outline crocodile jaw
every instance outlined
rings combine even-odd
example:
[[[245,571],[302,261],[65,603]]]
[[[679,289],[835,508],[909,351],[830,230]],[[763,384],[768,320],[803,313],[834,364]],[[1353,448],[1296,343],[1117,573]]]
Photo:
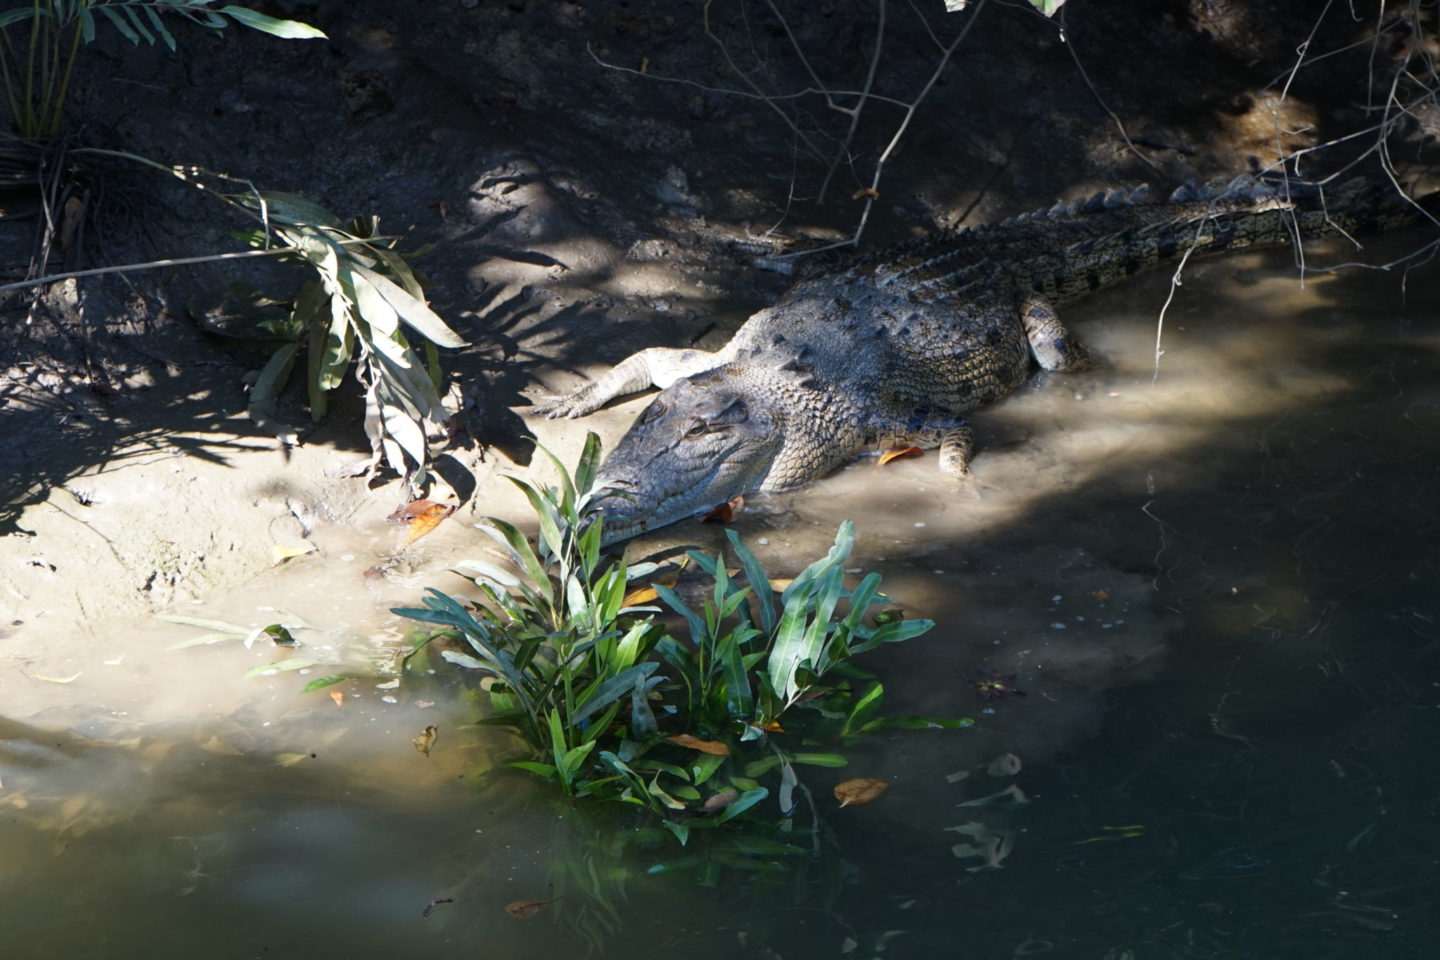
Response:
[[[725,391],[697,391],[683,380],[659,394],[604,461],[595,487],[603,501],[604,534],[601,541],[607,545],[686,519],[760,487],[785,440],[780,425],[761,404]]]

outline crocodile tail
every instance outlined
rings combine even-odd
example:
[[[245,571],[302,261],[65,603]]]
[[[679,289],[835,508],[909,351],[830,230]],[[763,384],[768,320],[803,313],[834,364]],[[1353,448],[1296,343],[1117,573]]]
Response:
[[[1292,180],[1267,180],[1247,176],[1202,186],[1191,183],[1180,187],[1162,202],[1134,204],[1118,216],[1100,208],[1091,199],[1027,218],[1026,227],[1042,217],[1053,225],[1062,223],[1078,237],[1012,263],[1012,277],[1060,304],[1164,263],[1216,252],[1286,246],[1300,240],[1330,237],[1355,237],[1430,221],[1440,225],[1440,193],[1411,200],[1392,185],[1357,179],[1332,187]]]

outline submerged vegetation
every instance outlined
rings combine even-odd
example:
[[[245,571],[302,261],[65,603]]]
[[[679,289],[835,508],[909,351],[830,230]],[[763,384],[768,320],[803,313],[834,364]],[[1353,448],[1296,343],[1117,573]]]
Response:
[[[421,607],[395,612],[440,627],[419,642],[443,644],[443,659],[473,672],[487,709],[479,722],[511,730],[527,754],[510,765],[551,781],[567,797],[600,799],[646,809],[683,846],[696,834],[739,820],[764,829],[725,831],[730,843],[657,868],[697,867],[712,879],[723,866],[760,867],[756,853],[802,853],[804,848],[762,837],[767,828],[789,833],[814,820],[815,800],[797,774],[797,766],[845,767],[843,747],[864,734],[887,728],[958,728],[970,720],[884,715],[882,683],[853,661],[860,653],[925,634],[934,624],[873,607],[887,602],[874,572],[849,589],[844,569],[855,539],[853,523],[842,523],[831,549],[779,590],[734,531],[726,531],[737,568],[727,568],[725,556],[687,555],[708,583],[701,597],[687,601],[654,563],[630,565],[601,555],[602,493],[593,489],[599,454],[599,439],[591,433],[573,474],[546,451],[561,475],[558,487],[536,486],[511,477],[529,501],[539,523],[536,543],[507,521],[491,518],[480,525],[499,545],[506,564],[479,558],[460,565],[482,594],[472,603],[432,589]],[[858,779],[836,795],[841,803],[864,803],[881,789]],[[659,599],[685,626],[676,632],[648,601]],[[657,576],[650,586],[632,590],[631,581]]]

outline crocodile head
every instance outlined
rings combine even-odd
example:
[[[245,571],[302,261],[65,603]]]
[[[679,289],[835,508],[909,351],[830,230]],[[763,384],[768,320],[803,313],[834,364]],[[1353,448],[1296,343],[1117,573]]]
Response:
[[[677,381],[657,395],[601,465],[596,485],[604,499],[604,542],[608,545],[698,514],[758,488],[770,470],[784,437],[780,415],[764,396],[742,388],[722,369]]]

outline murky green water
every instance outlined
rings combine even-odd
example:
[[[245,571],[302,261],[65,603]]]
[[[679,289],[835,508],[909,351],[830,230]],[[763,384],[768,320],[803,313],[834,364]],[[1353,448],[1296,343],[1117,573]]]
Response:
[[[8,677],[0,727],[0,956],[25,958],[578,956],[608,935],[607,955],[934,958],[1425,958],[1440,953],[1440,650],[1440,516],[1440,288],[1431,269],[1411,277],[1404,298],[1398,274],[1352,274],[1299,287],[1281,258],[1232,258],[1193,267],[1167,319],[1160,379],[1151,385],[1154,318],[1167,288],[1163,277],[1140,281],[1069,310],[1068,318],[1107,361],[1101,371],[1044,385],[983,416],[974,487],[949,489],[928,459],[854,467],[800,495],[753,504],[737,526],[777,571],[819,554],[845,516],[861,526],[855,566],[879,569],[906,612],[940,621],[931,635],[871,657],[898,708],[977,719],[971,731],[896,733],[853,751],[851,769],[811,774],[817,797],[845,775],[886,777],[894,784],[879,802],[829,815],[839,855],[769,885],[734,878],[702,890],[683,877],[643,876],[655,854],[625,854],[521,777],[482,778],[488,742],[462,728],[469,709],[453,688],[376,689],[376,681],[346,685],[344,702],[297,693],[307,676],[241,677],[269,652],[229,645],[165,651],[193,630],[165,625],[113,641],[126,660],[110,686]],[[353,568],[330,583],[269,581],[202,612],[257,621],[256,604],[286,606],[331,629],[324,639],[356,663],[399,630],[376,611],[419,592],[365,589]],[[984,701],[973,684],[984,673],[1014,679],[1027,696]],[[506,916],[508,902],[561,897],[529,920]],[[657,542],[716,542],[714,528],[693,526]],[[431,723],[441,732],[428,759],[409,742]]]

